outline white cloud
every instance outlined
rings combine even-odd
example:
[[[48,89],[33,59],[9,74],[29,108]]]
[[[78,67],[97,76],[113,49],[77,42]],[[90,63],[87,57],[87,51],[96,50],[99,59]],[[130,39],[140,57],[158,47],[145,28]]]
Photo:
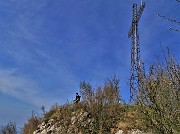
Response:
[[[25,77],[18,74],[16,70],[12,69],[4,69],[0,68],[0,92],[4,93],[5,94],[12,96],[25,102],[33,104],[38,106],[43,104],[44,102],[45,104],[45,99],[39,98],[38,95],[41,94],[41,91],[37,84],[33,80],[26,78]]]

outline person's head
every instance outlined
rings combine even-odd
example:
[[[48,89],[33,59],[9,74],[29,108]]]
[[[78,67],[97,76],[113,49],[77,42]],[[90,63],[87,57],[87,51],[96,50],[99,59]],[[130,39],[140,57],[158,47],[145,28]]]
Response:
[[[78,95],[78,93],[75,94]]]

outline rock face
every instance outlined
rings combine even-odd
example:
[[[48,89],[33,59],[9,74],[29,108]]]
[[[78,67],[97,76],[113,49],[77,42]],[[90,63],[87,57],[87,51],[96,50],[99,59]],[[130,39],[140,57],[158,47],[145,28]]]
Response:
[[[91,114],[88,112],[82,110],[79,112],[74,112],[72,113],[72,117],[70,117],[66,120],[59,120],[51,119],[39,125],[37,129],[33,134],[76,134],[91,133],[91,130],[87,128],[91,128],[91,126],[93,123],[94,119],[92,117],[91,119]],[[84,130],[84,132],[81,131]],[[88,131],[88,132],[85,131],[89,130]]]

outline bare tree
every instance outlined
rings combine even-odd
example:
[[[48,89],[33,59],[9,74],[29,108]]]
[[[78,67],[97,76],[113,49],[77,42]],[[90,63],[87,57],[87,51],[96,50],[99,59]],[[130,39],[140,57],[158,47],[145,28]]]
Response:
[[[17,132],[16,123],[12,122],[10,122],[6,125],[1,127],[0,132],[2,134],[17,134]]]
[[[37,115],[34,111],[32,111],[32,115],[28,118],[28,122],[24,124],[24,126],[22,130],[22,134],[31,134],[36,130],[38,126],[41,122],[41,117]]]
[[[153,65],[149,68],[149,72],[147,74],[143,71],[140,73],[146,74],[141,76],[140,83],[140,85],[138,95],[137,97],[139,109],[142,114],[142,117],[147,121],[147,125],[149,125],[156,133],[171,134],[175,134],[180,132],[180,79],[180,65],[175,62],[174,58],[170,56],[170,53],[165,59],[166,63],[162,64],[158,63],[157,65]]]
[[[87,110],[91,113],[95,120],[91,129],[93,133],[100,133],[98,134],[110,133],[111,128],[115,127],[116,124],[120,115],[119,105],[120,99],[121,101],[119,85],[119,79],[115,76],[110,79],[107,79],[102,87],[101,85],[93,90],[92,86],[88,83],[84,82],[86,81],[80,83],[80,89],[83,100],[83,102],[87,102],[85,104],[87,108]]]

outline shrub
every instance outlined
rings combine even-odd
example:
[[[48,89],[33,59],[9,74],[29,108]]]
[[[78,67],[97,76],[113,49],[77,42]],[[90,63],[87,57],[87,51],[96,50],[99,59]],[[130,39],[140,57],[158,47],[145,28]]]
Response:
[[[39,124],[40,124],[42,119],[41,118],[41,117],[37,115],[34,111],[32,111],[32,115],[28,118],[28,122],[24,124],[24,126],[22,130],[22,134],[33,134],[33,133],[37,128]]]
[[[94,119],[95,119],[94,124],[91,129],[93,132],[94,133],[98,133],[102,134],[106,133],[110,133],[111,129],[112,128],[116,126],[119,116],[121,115],[119,109],[120,96],[119,85],[119,80],[118,78],[114,76],[112,79],[108,79],[104,84],[104,86],[93,89],[92,86],[84,81],[80,83],[80,90],[82,98],[83,99],[82,102],[83,103],[86,105],[86,109],[91,113]]]
[[[0,132],[2,134],[17,134],[17,132],[16,123],[10,122],[8,123],[7,124],[7,125],[1,127]]]
[[[143,69],[141,73],[146,75],[141,75],[139,90],[137,97],[139,109],[142,113],[143,116],[146,121],[148,126],[152,128],[155,132],[156,133],[171,134],[180,132],[180,108],[179,110],[180,102],[180,65],[176,63],[175,62],[173,57],[169,56],[166,58],[166,62],[164,65],[159,63],[158,65],[152,65],[149,70],[148,74],[145,74],[145,72]]]

